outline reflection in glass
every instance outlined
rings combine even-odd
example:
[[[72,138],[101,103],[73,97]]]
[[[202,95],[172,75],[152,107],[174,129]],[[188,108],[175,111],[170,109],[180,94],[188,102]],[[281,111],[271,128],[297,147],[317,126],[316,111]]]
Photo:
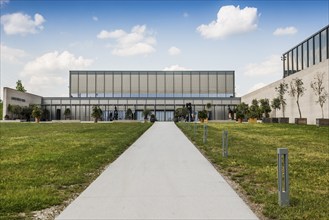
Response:
[[[320,61],[320,39],[319,34],[318,34],[314,36],[314,60],[315,64],[319,63]]]
[[[329,58],[327,56],[328,51],[326,50],[328,50],[327,39],[327,31],[325,30],[321,32],[321,61],[323,61]]]
[[[308,66],[308,45],[307,41],[303,43],[303,69],[306,69]]]
[[[314,59],[313,52],[314,54],[313,47],[313,38],[312,38],[308,40],[309,52],[309,66],[312,66],[314,63]]]

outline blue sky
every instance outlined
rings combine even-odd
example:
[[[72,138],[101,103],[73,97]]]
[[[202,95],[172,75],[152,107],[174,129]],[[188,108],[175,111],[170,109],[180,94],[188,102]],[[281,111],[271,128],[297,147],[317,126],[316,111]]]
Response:
[[[1,0],[1,87],[15,87],[16,80],[21,79],[27,91],[44,96],[68,96],[68,71],[77,69],[98,70],[236,70],[236,94],[241,95],[282,78],[281,54],[293,47],[329,23],[328,1],[136,1],[85,1],[73,0],[69,1],[41,0]]]

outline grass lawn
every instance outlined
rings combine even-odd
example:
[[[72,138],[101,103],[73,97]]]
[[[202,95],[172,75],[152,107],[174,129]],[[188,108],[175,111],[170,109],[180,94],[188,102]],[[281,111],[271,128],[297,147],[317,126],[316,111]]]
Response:
[[[309,125],[305,126],[289,124],[254,124],[208,123],[208,139],[207,144],[203,144],[202,138],[203,132],[203,125],[199,124],[196,130],[196,138],[194,138],[194,123],[177,123],[178,127],[195,143],[200,150],[220,171],[220,172],[239,185],[244,193],[254,205],[260,208],[264,216],[270,219],[328,219],[329,211],[329,127],[318,127]],[[290,207],[281,207],[278,205],[277,182],[277,148],[288,148],[289,154],[290,202]],[[228,158],[222,158],[222,141],[221,136],[224,129],[228,129],[229,143],[229,154]]]
[[[25,219],[31,217],[31,211],[38,210],[61,204],[66,200],[70,199],[74,195],[82,191],[97,177],[104,167],[113,161],[122,153],[142,134],[152,125],[149,123],[123,123],[101,124],[66,124],[0,123],[0,219],[16,219],[21,217]]]

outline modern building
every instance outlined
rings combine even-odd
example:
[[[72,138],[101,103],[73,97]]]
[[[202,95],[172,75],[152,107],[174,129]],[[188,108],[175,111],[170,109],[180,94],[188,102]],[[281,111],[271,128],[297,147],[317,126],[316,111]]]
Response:
[[[60,120],[64,119],[64,112],[68,107],[71,111],[71,119],[75,120],[88,121],[92,120],[91,115],[91,110],[94,105],[100,106],[103,111],[102,121],[110,121],[116,110],[119,119],[125,119],[125,114],[128,109],[131,109],[135,116],[135,120],[143,120],[142,111],[146,108],[150,109],[159,121],[173,121],[175,109],[183,107],[188,103],[191,103],[193,114],[197,117],[198,111],[203,110],[208,103],[211,103],[210,116],[212,120],[221,120],[228,119],[229,109],[240,103],[240,98],[235,98],[235,75],[234,71],[70,71],[69,97],[42,97],[41,103],[24,103],[27,104],[40,104],[43,109],[47,109],[49,113],[47,120]],[[10,97],[11,89],[5,88],[5,92],[7,101],[5,106],[11,103],[13,97]],[[4,107],[4,115],[8,114],[7,109]]]
[[[241,101],[250,104],[253,99],[258,99],[267,98],[271,100],[277,96],[275,89],[280,83],[284,82],[288,84],[294,79],[297,78],[302,79],[303,85],[306,89],[305,94],[301,97],[299,102],[301,109],[302,117],[307,118],[307,124],[316,124],[316,118],[321,118],[322,116],[320,105],[316,103],[317,98],[310,85],[318,74],[323,76],[323,87],[329,94],[329,26],[326,26],[282,55],[283,67],[283,78],[266,86],[241,97]],[[295,99],[286,92],[285,97],[287,103],[286,108],[285,117],[290,117],[290,123],[294,123],[294,118],[299,118],[299,114]],[[329,118],[329,97],[327,94],[326,98],[326,102],[323,107],[324,113],[324,118]],[[271,115],[273,117],[282,117],[282,110],[276,111],[272,110]]]

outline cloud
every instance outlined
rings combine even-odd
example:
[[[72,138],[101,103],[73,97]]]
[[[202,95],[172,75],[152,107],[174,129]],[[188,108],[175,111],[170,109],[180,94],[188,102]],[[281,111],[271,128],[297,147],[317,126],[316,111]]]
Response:
[[[6,61],[10,63],[19,63],[21,58],[23,58],[27,56],[27,53],[23,50],[19,49],[11,48],[5,45],[1,44],[0,43],[1,61],[1,62],[5,62]]]
[[[179,55],[181,52],[182,51],[178,48],[174,46],[173,46],[168,49],[168,53],[172,56]]]
[[[69,70],[84,69],[92,64],[94,60],[86,59],[81,56],[77,57],[73,54],[67,51],[62,52],[54,51],[42,55],[34,60],[29,62],[25,65],[21,74],[22,77],[27,80],[26,87],[30,92],[38,94],[49,94],[55,96],[57,96],[63,92],[63,88],[67,88],[68,84],[68,74]]]
[[[273,33],[273,35],[280,36],[289,35],[293,35],[297,33],[298,32],[297,28],[296,28],[292,26],[288,27],[282,28],[277,28]]]
[[[172,65],[168,67],[166,67],[162,70],[167,71],[177,71],[181,70],[182,71],[186,70],[190,70],[192,69],[188,69],[188,68],[177,65]]]
[[[279,75],[282,73],[282,64],[279,55],[273,55],[268,58],[260,63],[253,63],[249,64],[245,67],[244,74],[247,76],[252,76],[250,77],[259,76]]]
[[[42,15],[37,13],[34,16],[34,20],[29,15],[20,13],[14,13],[12,14],[8,14],[1,16],[1,24],[3,25],[4,31],[6,34],[11,35],[19,34],[23,36],[27,35],[28,34],[33,34],[37,33],[44,28],[42,24],[46,21]]]
[[[125,56],[144,55],[149,54],[155,52],[154,44],[156,44],[156,40],[153,34],[147,31],[146,25],[137,25],[132,28],[130,34],[121,29],[113,30],[115,31],[110,31],[102,30],[97,36],[97,38],[102,39],[110,39],[115,40],[115,44],[109,46],[112,50],[112,54],[118,56]]]
[[[247,94],[259,89],[267,85],[267,84],[261,82],[259,83],[258,83],[253,86],[248,90]]]
[[[186,11],[185,13],[184,11],[183,16],[185,18],[189,17],[189,15]]]
[[[211,38],[216,39],[223,39],[229,36],[239,34],[246,33],[257,29],[258,16],[257,13],[257,8],[250,7],[246,7],[242,9],[238,6],[228,5],[230,6],[224,6],[220,8],[217,14],[217,20],[213,21],[207,25],[203,24],[198,27],[197,26],[197,30],[204,38],[209,39]]]
[[[92,18],[94,21],[98,21],[99,20],[97,16],[93,16]]]

